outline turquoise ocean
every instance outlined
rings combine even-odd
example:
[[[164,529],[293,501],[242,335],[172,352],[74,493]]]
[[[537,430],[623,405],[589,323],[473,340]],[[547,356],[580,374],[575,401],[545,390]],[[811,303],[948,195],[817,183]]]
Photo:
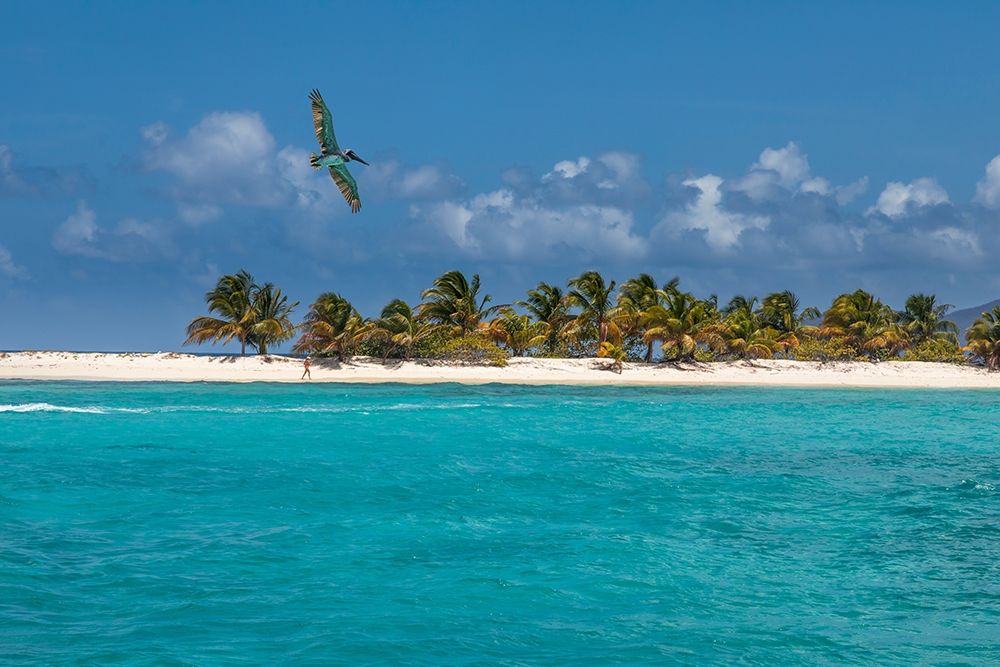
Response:
[[[428,664],[997,664],[1000,654],[1000,394],[995,391],[351,385],[40,383],[0,383],[0,664]]]

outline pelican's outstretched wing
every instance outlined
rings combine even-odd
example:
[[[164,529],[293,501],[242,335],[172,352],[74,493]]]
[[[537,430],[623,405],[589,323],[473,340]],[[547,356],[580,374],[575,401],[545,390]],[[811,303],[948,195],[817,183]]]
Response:
[[[345,199],[351,208],[352,212],[357,213],[361,207],[361,202],[359,196],[356,182],[348,170],[346,165],[342,160],[338,159],[335,163],[329,166],[329,171],[332,178],[340,190]]]
[[[315,131],[317,140],[326,153],[338,153],[339,149],[334,132],[332,120],[332,115],[318,90],[313,89],[310,94],[311,105]]]

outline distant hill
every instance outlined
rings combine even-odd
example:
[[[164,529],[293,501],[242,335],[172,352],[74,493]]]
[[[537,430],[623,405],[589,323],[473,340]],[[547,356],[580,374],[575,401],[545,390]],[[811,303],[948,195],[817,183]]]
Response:
[[[973,322],[977,318],[985,311],[991,310],[995,307],[1000,305],[1000,299],[998,299],[979,306],[953,311],[946,315],[947,319],[951,320],[958,326],[961,333],[959,338],[964,342],[965,340],[965,332]]]

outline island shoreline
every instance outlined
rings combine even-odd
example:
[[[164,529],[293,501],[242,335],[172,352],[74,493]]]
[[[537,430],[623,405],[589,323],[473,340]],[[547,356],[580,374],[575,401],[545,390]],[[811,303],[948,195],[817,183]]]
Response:
[[[851,388],[1000,389],[1000,374],[971,366],[926,362],[819,362],[780,360],[765,360],[668,364],[627,363],[621,374],[609,369],[606,359],[564,359],[514,358],[502,367],[427,360],[407,361],[356,358],[343,362],[330,359],[314,359],[311,380],[301,380],[302,359],[277,355],[262,356],[196,355],[177,353],[92,353],[45,351],[0,353],[0,380],[34,381],[228,383],[267,382],[313,384],[345,383],[366,384],[396,383],[413,384],[459,383],[468,385],[503,384],[534,386],[612,386],[663,387],[702,386]]]

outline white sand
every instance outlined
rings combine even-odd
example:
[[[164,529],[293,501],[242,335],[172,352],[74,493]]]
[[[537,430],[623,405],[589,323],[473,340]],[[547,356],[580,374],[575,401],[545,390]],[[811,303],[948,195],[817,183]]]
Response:
[[[454,382],[467,383],[650,385],[738,385],[963,388],[1000,388],[1000,372],[991,373],[979,368],[932,363],[904,362],[838,362],[825,364],[784,360],[675,365],[663,364],[627,364],[621,374],[605,370],[607,362],[596,359],[512,359],[506,367],[469,366],[442,362],[398,362],[356,358],[344,364],[322,359],[314,360],[311,382],[393,382],[416,383]],[[0,354],[0,379],[146,381],[298,382],[303,369],[301,360],[281,356],[259,357],[208,356],[171,353],[127,353],[17,352]]]

